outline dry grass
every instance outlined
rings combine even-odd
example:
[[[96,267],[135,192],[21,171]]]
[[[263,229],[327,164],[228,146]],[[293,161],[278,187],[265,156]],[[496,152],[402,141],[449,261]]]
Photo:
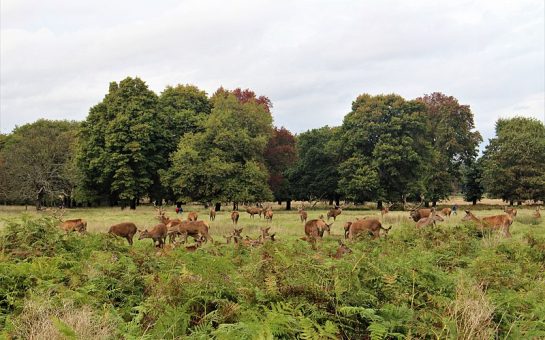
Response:
[[[456,339],[465,339],[469,340],[478,339],[494,339],[495,330],[492,319],[494,308],[481,287],[465,279],[461,279],[457,287],[456,294],[456,298],[452,303],[449,309],[449,317],[455,322],[456,330]]]
[[[61,307],[56,307],[46,301],[42,302],[27,300],[20,315],[13,322],[14,330],[13,334],[15,338],[34,340],[45,339],[64,339],[73,337],[67,336],[66,332],[73,334],[79,339],[110,339],[115,338],[116,328],[112,321],[103,316],[97,316],[95,312],[89,306],[75,307],[71,302],[64,302]]]

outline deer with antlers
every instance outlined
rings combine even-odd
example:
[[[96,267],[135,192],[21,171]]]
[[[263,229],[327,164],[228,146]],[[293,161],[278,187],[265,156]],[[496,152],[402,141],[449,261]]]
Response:
[[[384,216],[384,215],[388,214],[390,210],[390,209],[394,204],[390,202],[387,203],[390,203],[386,206],[383,206],[381,210],[381,216],[383,220]]]
[[[59,220],[60,223],[58,227],[67,233],[75,231],[82,233],[86,233],[87,227],[87,222],[81,218],[77,219],[71,219],[63,221],[63,217],[67,210],[60,208],[62,209],[55,209],[52,214],[55,219]]]
[[[422,218],[417,222],[416,227],[419,228],[427,227],[427,226],[431,225],[435,227],[436,225],[436,221],[444,221],[444,220],[441,216],[437,214],[434,208],[433,208],[431,213],[429,217],[426,217]]]
[[[328,219],[328,222],[331,217],[336,221],[336,217],[340,215],[342,212],[342,208],[340,207],[334,207],[329,210],[327,214],[327,221]]]

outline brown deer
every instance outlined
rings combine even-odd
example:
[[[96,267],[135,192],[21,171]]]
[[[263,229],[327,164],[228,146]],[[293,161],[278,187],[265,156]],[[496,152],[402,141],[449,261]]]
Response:
[[[216,217],[216,212],[214,207],[210,208],[209,216],[210,220],[210,221],[214,221]]]
[[[539,205],[534,212],[532,216],[537,219],[539,219],[541,216],[539,211],[540,209]]]
[[[202,245],[203,241],[202,237],[200,238],[198,238],[195,242],[195,244],[188,246],[185,247],[185,250],[188,252],[194,252]]]
[[[224,236],[226,239],[228,244],[231,243],[231,239],[233,239],[235,244],[239,244],[242,239],[241,232],[242,234],[243,228],[238,229],[236,228],[235,227],[232,233],[226,236]]]
[[[247,213],[251,215],[252,218],[254,218],[254,215],[258,214],[261,219],[263,209],[259,207],[247,207],[246,210]]]
[[[269,208],[265,210],[263,214],[264,214],[264,218],[268,221],[271,222],[273,217],[273,213],[272,208],[269,207]]]
[[[155,246],[159,248],[163,248],[165,243],[168,231],[167,227],[164,223],[160,223],[156,225],[149,231],[146,229],[142,231],[138,231],[140,232],[139,240],[145,239],[146,238],[150,238],[152,239]]]
[[[305,233],[308,238],[320,239],[323,237],[324,231],[327,231],[329,235],[331,225],[334,223],[328,224],[323,220],[321,219],[314,219],[307,222],[306,223],[304,229],[305,229]]]
[[[444,220],[441,216],[436,213],[435,209],[432,209],[431,216],[422,218],[417,222],[416,227],[418,228],[422,228],[431,225],[435,227],[436,225],[436,221],[444,221]]]
[[[363,234],[371,234],[374,240],[379,237],[382,230],[385,236],[386,236],[391,228],[383,228],[381,223],[378,219],[374,218],[370,218],[368,219],[363,219],[357,220],[351,223],[349,227],[348,234],[348,239],[355,239],[358,235]]]
[[[386,206],[383,206],[381,210],[381,216],[383,220],[384,216],[384,215],[388,214],[390,210],[390,208],[395,204],[388,202],[390,203]]]
[[[260,237],[260,241],[263,243],[267,240],[275,241],[275,234],[277,233],[269,234],[269,231],[271,227],[265,227],[267,228],[261,227],[260,229],[261,233]]]
[[[441,213],[446,217],[450,217],[452,212],[451,208],[446,207],[441,210]]]
[[[330,209],[327,214],[327,221],[328,219],[328,222],[331,217],[336,221],[336,217],[340,215],[342,213],[342,209],[339,207],[335,207]]]
[[[190,221],[197,221],[198,217],[198,216],[197,212],[192,211],[188,213],[188,215],[187,220]]]
[[[59,226],[61,229],[68,233],[69,232],[76,231],[81,233],[85,233],[87,229],[87,223],[85,220],[81,219],[70,219],[72,220],[67,220],[61,223]]]
[[[301,222],[306,223],[308,215],[306,211],[305,212],[304,208],[299,208],[298,211],[299,216],[300,214],[300,218]]]
[[[476,223],[480,228],[482,232],[485,229],[502,230],[504,237],[511,237],[509,229],[513,221],[512,217],[509,215],[497,215],[484,217],[480,219],[473,215],[469,210],[465,210],[466,214],[462,219],[462,221],[471,221]]]
[[[339,240],[338,243],[339,243],[339,247],[337,249],[335,254],[331,256],[332,258],[339,259],[343,257],[346,254],[352,253],[352,250],[345,245],[342,240]]]
[[[504,207],[504,212],[511,216],[512,218],[516,217],[517,213],[517,209],[513,208]]]
[[[204,242],[208,242],[209,240],[213,242],[213,238],[209,235],[209,226],[207,222],[203,221],[183,221],[180,223],[172,223],[167,225],[169,238],[169,242],[174,242],[176,235],[182,235],[184,244],[187,242],[187,237],[191,236],[196,239],[204,236]]]
[[[237,225],[238,224],[239,216],[240,216],[238,211],[232,211],[231,214],[231,219],[234,225]]]
[[[125,238],[128,241],[129,245],[133,245],[133,237],[137,232],[137,228],[135,224],[131,222],[124,222],[111,226],[109,229],[108,234],[117,236]]]

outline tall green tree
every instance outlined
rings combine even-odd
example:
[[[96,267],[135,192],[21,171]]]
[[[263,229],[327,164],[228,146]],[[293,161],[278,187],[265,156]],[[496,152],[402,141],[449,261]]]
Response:
[[[477,160],[463,166],[462,169],[463,177],[462,192],[464,195],[464,200],[470,202],[474,205],[476,205],[477,201],[481,200],[484,193],[484,189],[482,181],[483,170],[482,165],[482,158],[477,159]]]
[[[204,126],[204,132],[189,133],[181,140],[177,150],[172,157],[172,166],[168,171],[164,172],[162,178],[165,185],[171,187],[177,199],[182,201],[217,202],[258,202],[272,199],[272,194],[267,184],[268,174],[263,156],[266,145],[272,133],[272,117],[262,105],[252,100],[242,103],[229,91],[217,92],[212,98],[213,109]]]
[[[310,201],[326,199],[331,200],[339,200],[338,185],[339,174],[337,167],[338,154],[336,141],[338,137],[339,128],[331,128],[327,126],[321,128],[309,130],[297,136],[297,144],[298,161],[288,170],[288,177],[291,184],[294,194],[297,199]]]
[[[166,141],[157,108],[158,97],[141,79],[128,77],[119,83],[114,82],[110,84],[109,91],[102,102],[92,107],[86,120],[82,125],[78,158],[78,166],[82,173],[83,188],[87,199],[92,200],[101,200],[107,199],[111,204],[129,202],[131,209],[135,209],[138,198],[150,195],[155,181],[159,181],[158,171],[166,161],[160,151],[165,147]]]
[[[453,190],[462,180],[462,174],[461,169],[462,165],[471,163],[476,157],[479,143],[483,140],[478,131],[472,131],[475,129],[473,113],[468,105],[461,105],[456,98],[441,93],[435,92],[416,99],[424,104],[425,108],[427,131],[427,137],[434,151],[431,157],[427,171],[426,188],[425,194],[426,198],[434,202],[448,197]]]
[[[399,202],[412,195],[418,195],[424,192],[423,172],[425,173],[430,155],[430,144],[426,137],[425,107],[420,101],[408,101],[398,95],[393,94],[372,96],[364,94],[357,97],[352,104],[352,111],[345,116],[341,130],[341,146],[343,161],[340,166],[343,173],[343,186],[338,189],[349,197],[353,197],[359,200],[377,200],[380,206],[383,200]]]
[[[496,123],[496,137],[491,139],[483,154],[483,182],[487,193],[493,197],[498,197],[510,202],[526,200],[545,200],[545,126],[539,121],[532,118],[516,117],[509,119],[499,119]]]
[[[295,136],[288,130],[283,127],[279,128],[274,127],[272,136],[269,140],[264,154],[265,160],[270,176],[268,181],[270,189],[272,190],[275,200],[279,202],[286,201],[286,211],[291,209],[292,192],[290,183],[286,173],[291,166],[297,161],[296,143]]]
[[[74,146],[77,141],[77,133],[80,123],[65,121],[40,120],[18,127],[5,139],[5,143],[0,152],[1,169],[5,176],[4,180],[6,200],[28,204],[33,201],[38,211],[46,200],[58,202],[60,197],[69,196],[74,185],[68,171],[68,165],[73,157]]]

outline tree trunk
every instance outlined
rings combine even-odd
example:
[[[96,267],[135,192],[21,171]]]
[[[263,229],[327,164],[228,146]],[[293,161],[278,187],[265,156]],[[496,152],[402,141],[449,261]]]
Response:
[[[477,203],[477,199],[475,198],[473,198],[472,203],[472,205],[476,205]]]
[[[429,201],[425,201],[424,204],[424,205],[427,209],[429,206]]]
[[[329,203],[330,206],[333,205],[333,200],[331,199],[330,198]]]
[[[433,201],[432,202],[432,207],[436,207],[437,203],[435,200]]]
[[[513,200],[510,200],[509,203],[510,206],[513,206],[514,202]]]
[[[289,198],[286,202],[286,210],[291,210],[291,201]]]
[[[340,206],[340,197],[337,196],[335,199],[336,206]]]
[[[381,210],[383,208],[383,204],[382,200],[378,200],[377,203],[377,209]]]
[[[233,210],[238,210],[238,202],[233,202]]]
[[[215,205],[215,209],[216,213],[218,211],[220,211],[221,207],[221,202],[217,202]]]
[[[519,206],[523,204],[522,203],[521,201],[517,201],[517,205]]]
[[[278,200],[278,205],[282,205],[282,201],[280,200]]]
[[[135,210],[136,208],[136,198],[134,198],[130,200],[130,208],[131,210]]]

